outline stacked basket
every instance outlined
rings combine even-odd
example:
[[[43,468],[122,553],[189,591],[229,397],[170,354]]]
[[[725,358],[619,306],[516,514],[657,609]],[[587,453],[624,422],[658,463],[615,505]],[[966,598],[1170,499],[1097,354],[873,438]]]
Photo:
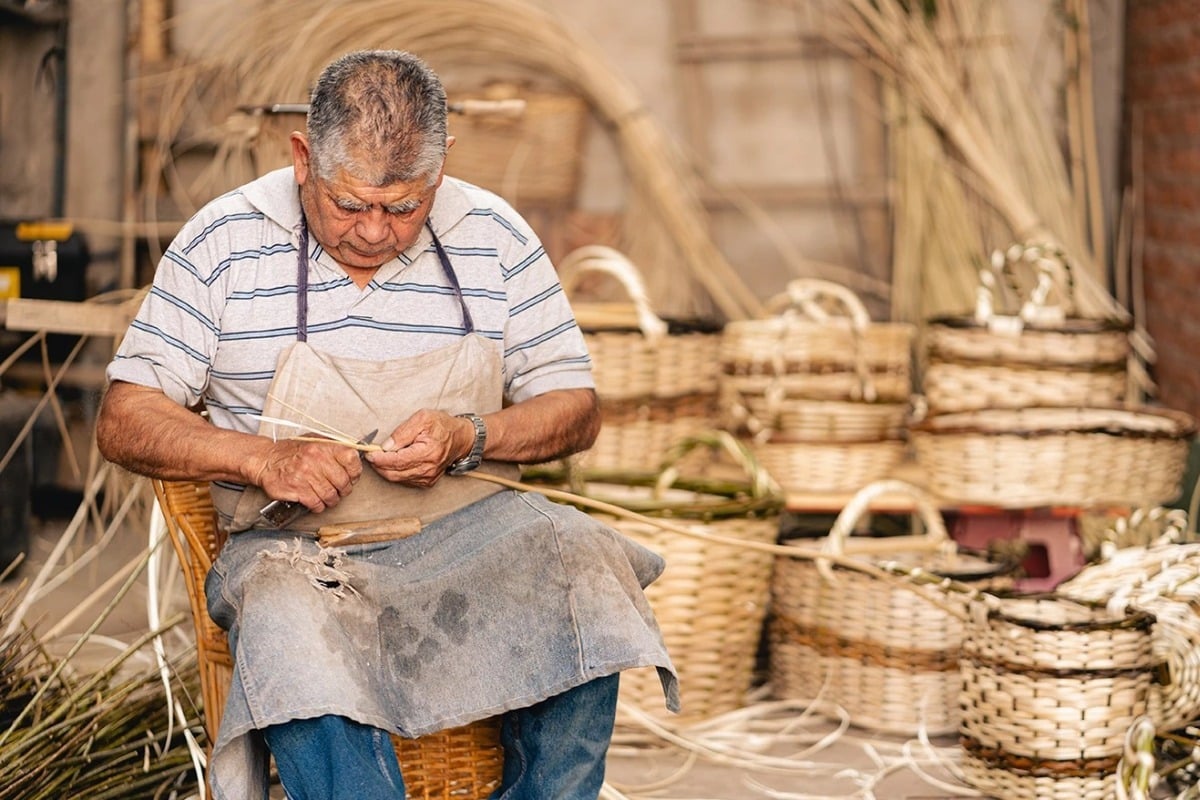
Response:
[[[913,327],[904,323],[873,323],[857,295],[844,287],[827,281],[807,279],[790,282],[785,293],[769,301],[770,318],[730,322],[725,326],[720,349],[719,404],[723,427],[746,439],[761,462],[787,492],[851,492],[888,475],[905,455],[904,435],[911,391]]]
[[[988,795],[1009,800],[1069,800],[1113,798],[1126,732],[1148,709],[1157,663],[1152,644],[1153,615],[1136,611],[1109,610],[1055,596],[1000,598],[984,595],[972,602],[963,642],[961,743],[963,748],[962,770],[969,783]]]
[[[854,495],[832,526],[821,550],[832,556],[854,555],[854,562],[835,567],[816,560],[780,555],[773,575],[770,632],[770,681],[776,696],[825,700],[816,710],[834,716],[843,714],[856,726],[894,734],[943,734],[955,731],[959,723],[959,658],[969,591],[994,588],[1007,580],[1011,565],[993,563],[956,549],[932,500],[919,488],[899,480],[874,482]],[[917,536],[850,537],[877,496],[896,493],[911,497],[925,530]],[[955,578],[957,591],[947,591],[943,579]],[[855,569],[854,563],[877,568],[873,571]]]
[[[595,245],[580,248],[567,255],[559,265],[560,280],[569,297],[578,294],[587,276],[599,276],[620,286],[630,302],[625,304],[571,301],[589,349],[601,408],[602,429],[593,447],[577,461],[587,469],[643,471],[653,469],[676,441],[717,428],[717,355],[721,338],[719,327],[697,323],[667,322],[656,315],[650,305],[640,271],[623,254],[611,248]]]
[[[1195,421],[1181,413],[1125,404],[1130,327],[1121,321],[1068,317],[1074,302],[1070,269],[1059,251],[1029,244],[997,253],[982,274],[975,316],[931,319],[924,334],[929,361],[921,384],[929,416],[909,428],[916,458],[928,478],[929,488],[946,501],[1011,507],[1048,505],[1155,504],[1173,500],[1178,494]],[[1018,313],[997,314],[1005,287],[1020,300]]]

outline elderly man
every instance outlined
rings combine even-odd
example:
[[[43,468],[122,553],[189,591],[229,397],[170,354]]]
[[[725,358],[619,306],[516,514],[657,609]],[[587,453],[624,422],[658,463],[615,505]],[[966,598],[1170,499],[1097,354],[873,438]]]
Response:
[[[587,351],[549,259],[529,226],[500,197],[444,174],[447,103],[440,81],[419,58],[392,50],[343,55],[322,72],[312,92],[306,133],[291,134],[293,162],[210,203],[183,227],[159,265],[151,291],[112,363],[96,432],[102,454],[133,471],[164,479],[211,480],[220,525],[232,534],[205,581],[209,611],[228,632],[236,669],[212,759],[210,781],[216,798],[266,797],[268,750],[291,800],[404,798],[404,785],[387,732],[418,735],[501,713],[505,756],[502,800],[595,800],[601,788],[621,669],[657,666],[670,708],[679,705],[674,672],[642,589],[662,571],[662,559],[574,509],[478,476],[516,477],[519,464],[553,460],[589,447],[600,425]],[[327,547],[318,534],[333,527],[374,533],[356,544]]]

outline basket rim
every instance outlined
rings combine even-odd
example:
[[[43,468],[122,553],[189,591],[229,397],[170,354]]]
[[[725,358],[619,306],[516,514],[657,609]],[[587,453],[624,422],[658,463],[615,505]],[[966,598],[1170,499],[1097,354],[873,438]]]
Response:
[[[1050,325],[1033,321],[1024,322],[1022,332],[1075,334],[1098,333],[1127,333],[1133,331],[1133,322],[1111,318],[1067,317],[1058,324]],[[939,326],[955,330],[978,330],[985,333],[993,332],[987,322],[982,322],[970,315],[960,315],[944,314],[930,317],[926,321],[926,327]]]
[[[1194,435],[1197,430],[1197,422],[1191,415],[1175,409],[1110,405],[1091,406],[1030,406],[1014,408],[989,408],[933,414],[909,427],[910,432],[929,435],[950,434],[1003,435],[1030,439],[1069,433],[1086,434],[1100,434],[1152,440],[1163,439],[1172,440],[1181,439]],[[1113,416],[1120,418],[1153,417],[1171,424],[1172,430],[1138,430],[1122,426]],[[1082,419],[1073,424],[1039,424],[1039,420],[1049,416],[1057,420],[1070,413],[1089,414],[1093,419]],[[988,426],[986,421],[1007,418],[1013,422],[1002,427]],[[1108,414],[1108,419],[1096,418]]]

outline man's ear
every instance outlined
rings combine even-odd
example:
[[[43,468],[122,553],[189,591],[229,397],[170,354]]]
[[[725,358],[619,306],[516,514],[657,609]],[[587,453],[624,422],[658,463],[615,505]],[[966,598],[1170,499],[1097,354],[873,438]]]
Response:
[[[296,183],[302,186],[306,181],[308,176],[310,160],[310,148],[306,135],[298,131],[290,133],[290,140]]]

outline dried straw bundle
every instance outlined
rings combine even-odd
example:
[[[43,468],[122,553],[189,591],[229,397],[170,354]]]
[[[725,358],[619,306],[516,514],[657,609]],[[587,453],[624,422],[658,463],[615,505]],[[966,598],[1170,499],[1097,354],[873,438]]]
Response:
[[[689,271],[725,316],[735,320],[759,315],[762,303],[726,261],[711,239],[693,175],[686,167],[682,155],[657,124],[632,86],[608,67],[608,60],[591,41],[568,29],[558,18],[521,0],[444,0],[435,4],[392,0],[267,0],[248,13],[240,6],[225,25],[208,25],[221,40],[201,49],[214,53],[216,69],[232,77],[237,105],[307,101],[310,82],[326,63],[347,50],[366,48],[401,48],[423,55],[438,70],[450,63],[515,66],[542,78],[553,78],[586,99],[595,115],[613,132],[634,190],[629,206],[640,210],[639,226],[659,227],[673,246],[679,267]],[[229,126],[226,157],[233,158],[254,144],[253,123]]]
[[[1078,267],[1076,307],[1081,316],[1129,321],[1129,314],[1105,289],[1103,254],[1094,243],[1103,241],[1092,193],[1098,191],[1092,170],[1069,171],[1049,118],[1032,95],[1000,5],[983,0],[947,0],[937,3],[935,13],[913,12],[904,0],[847,0],[833,5],[834,15],[850,32],[838,43],[870,64],[898,92],[891,107],[900,191],[905,198],[898,202],[896,285],[924,285],[923,303],[910,296],[897,313],[908,318],[955,311],[970,304],[971,274],[997,242],[1044,240],[1067,252]],[[1153,356],[1145,331],[1139,331],[1133,344],[1146,359]],[[1072,142],[1082,141],[1083,157],[1095,157],[1088,137],[1073,131]],[[1071,96],[1077,104],[1086,103],[1091,95]],[[1078,112],[1069,121],[1081,126]],[[1074,34],[1085,40],[1086,30]]]

